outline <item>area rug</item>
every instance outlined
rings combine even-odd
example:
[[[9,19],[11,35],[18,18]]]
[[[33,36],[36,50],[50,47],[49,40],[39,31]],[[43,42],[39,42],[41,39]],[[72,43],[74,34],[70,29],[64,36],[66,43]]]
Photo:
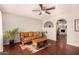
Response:
[[[48,44],[47,46],[42,47],[38,49],[34,48],[32,45],[27,45],[26,47],[30,49],[32,52],[33,53],[35,53],[46,48],[50,45],[52,44]]]

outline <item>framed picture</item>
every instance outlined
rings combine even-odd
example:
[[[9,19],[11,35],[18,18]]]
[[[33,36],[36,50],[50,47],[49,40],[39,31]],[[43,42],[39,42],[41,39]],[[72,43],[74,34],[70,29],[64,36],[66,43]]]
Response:
[[[75,27],[75,31],[78,32],[79,32],[79,19],[75,19],[75,25],[74,23]]]

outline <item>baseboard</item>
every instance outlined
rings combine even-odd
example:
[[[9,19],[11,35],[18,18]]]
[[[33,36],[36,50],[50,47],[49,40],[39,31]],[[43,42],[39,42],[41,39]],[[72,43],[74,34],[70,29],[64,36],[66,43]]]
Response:
[[[73,44],[71,43],[67,43],[67,44],[72,46],[79,47],[79,45]]]
[[[9,42],[5,43],[2,45],[9,45]],[[15,41],[17,42],[13,42],[15,43],[19,43],[21,41]]]
[[[3,43],[3,45],[8,45],[10,43]]]
[[[79,45],[74,44],[70,43],[67,42],[67,45],[76,46],[74,47],[79,47]],[[55,42],[57,41],[55,40],[49,39],[51,40]]]
[[[3,50],[0,50],[0,52],[3,52]]]
[[[49,39],[50,40],[56,41],[57,40]]]

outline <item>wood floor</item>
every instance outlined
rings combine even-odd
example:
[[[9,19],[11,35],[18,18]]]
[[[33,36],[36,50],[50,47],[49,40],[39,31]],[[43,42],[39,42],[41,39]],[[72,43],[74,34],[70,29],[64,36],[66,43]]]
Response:
[[[49,45],[49,47],[44,49],[40,51],[35,53],[31,53],[31,50],[30,52],[28,48],[27,50],[27,48],[23,50],[24,49],[21,49],[20,45],[22,44],[18,43],[13,46],[8,45],[4,46],[4,51],[5,55],[79,55],[79,47],[72,46],[70,45],[66,45],[66,47],[64,47],[64,48],[59,46],[55,41],[49,40],[47,41],[52,45]]]

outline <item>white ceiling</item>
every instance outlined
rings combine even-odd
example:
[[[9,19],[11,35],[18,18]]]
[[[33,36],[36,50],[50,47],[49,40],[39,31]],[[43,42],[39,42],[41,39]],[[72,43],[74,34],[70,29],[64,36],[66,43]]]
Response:
[[[34,12],[31,10],[39,10],[40,8],[38,4],[2,4],[4,5],[0,5],[0,9],[4,12],[5,12],[18,15],[29,17],[37,19],[42,19],[45,15],[45,17],[49,16],[48,17],[50,16],[47,14],[37,15],[40,13],[38,12]],[[50,6],[48,5],[49,8],[51,5],[50,3]],[[47,6],[46,4],[45,6]],[[50,10],[50,12],[51,12],[51,11]]]
[[[24,16],[36,19],[48,19],[52,17],[54,16],[52,15],[57,15],[58,17],[61,13],[64,14],[74,14],[72,15],[77,14],[79,15],[79,11],[78,13],[79,9],[79,4],[74,4],[76,5],[72,4],[71,5],[69,4],[57,4],[52,6],[55,6],[57,8],[48,12],[51,12],[51,14],[49,15],[45,13],[46,14],[39,15],[38,16],[39,12],[34,12],[31,10],[39,10],[40,8],[38,4],[2,4],[1,6],[0,4],[0,9],[4,12],[5,12],[17,15]],[[53,5],[52,4],[46,5],[47,4],[43,5],[49,7],[51,6]]]

